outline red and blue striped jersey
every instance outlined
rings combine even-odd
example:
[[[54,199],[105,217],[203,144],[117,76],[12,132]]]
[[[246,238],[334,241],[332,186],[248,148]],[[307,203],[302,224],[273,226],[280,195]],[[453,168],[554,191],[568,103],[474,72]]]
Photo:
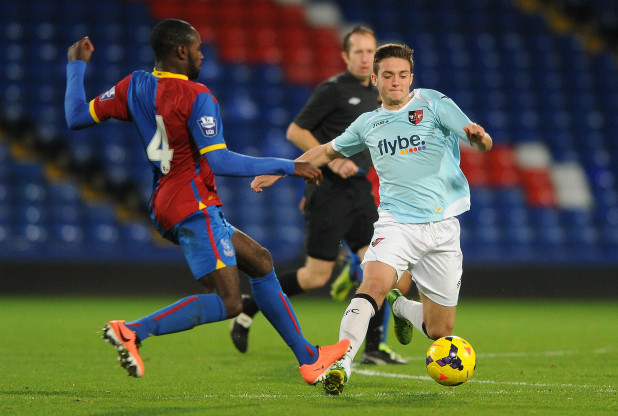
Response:
[[[217,100],[205,85],[191,81],[183,75],[157,71],[150,73],[137,70],[119,82],[111,89],[90,101],[90,115],[98,123],[111,118],[133,122],[141,137],[146,154],[153,168],[154,176],[154,186],[150,204],[150,216],[162,234],[190,214],[207,206],[222,204],[217,192],[214,176],[204,155],[209,151],[226,148]]]

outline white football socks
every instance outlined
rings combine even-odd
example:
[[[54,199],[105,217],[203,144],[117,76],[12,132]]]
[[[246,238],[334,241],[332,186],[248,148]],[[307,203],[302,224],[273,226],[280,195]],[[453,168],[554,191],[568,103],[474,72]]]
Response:
[[[423,329],[423,306],[421,302],[413,301],[401,296],[393,304],[393,311],[397,316],[402,317],[410,321],[415,328],[420,332],[426,336],[425,332]]]
[[[375,312],[373,307],[367,299],[361,298],[353,298],[346,310],[342,319],[340,328],[339,339],[350,339],[350,347],[344,357],[338,362],[344,366],[347,375],[349,380],[351,373],[351,365],[365,338],[370,319],[374,316]]]

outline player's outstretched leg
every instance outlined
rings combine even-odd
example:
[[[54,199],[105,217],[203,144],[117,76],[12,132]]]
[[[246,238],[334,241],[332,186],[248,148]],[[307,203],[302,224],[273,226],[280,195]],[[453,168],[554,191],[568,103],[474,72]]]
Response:
[[[345,354],[349,346],[349,340],[343,339],[335,345],[322,347],[316,347],[310,344],[304,336],[297,319],[294,310],[287,297],[282,291],[274,270],[261,278],[251,278],[250,282],[255,301],[264,315],[290,348],[296,357],[300,365],[299,369],[304,380],[310,384],[314,384],[322,380],[331,365]]]
[[[139,348],[140,342],[136,334],[125,325],[125,321],[121,320],[114,320],[107,323],[103,329],[103,338],[117,349],[119,357],[120,365],[127,370],[129,375],[135,377],[140,377],[144,375],[144,367],[139,352]]]
[[[226,311],[222,300],[218,294],[200,294],[186,297],[166,307],[138,320],[126,323],[125,321],[109,321],[103,330],[103,338],[112,344],[118,351],[121,366],[127,370],[131,376],[140,377],[144,374],[144,368],[138,350],[140,342],[146,339],[151,335],[164,335],[184,331],[205,323],[221,321],[226,318]]]
[[[345,312],[342,317],[339,334],[340,339],[350,339],[350,346],[343,357],[337,361],[325,375],[324,388],[325,393],[331,395],[341,395],[344,385],[348,380],[351,374],[351,366],[355,356],[364,341],[370,319],[375,315],[375,311],[378,309],[375,300],[370,296],[364,293],[357,293],[352,299]]]
[[[242,312],[231,320],[230,329],[230,335],[233,343],[237,350],[242,353],[246,352],[248,348],[248,339],[250,328],[253,323],[254,318],[260,310],[254,297],[250,295],[242,294]],[[289,297],[305,292],[300,286],[297,275],[298,270],[294,269],[283,274],[277,277],[281,290]]]
[[[407,319],[400,317],[395,314],[395,310],[393,306],[396,300],[404,295],[397,289],[392,289],[387,295],[387,300],[390,306],[392,313],[394,321],[394,330],[396,337],[401,344],[406,345],[410,343],[412,339],[413,331],[413,326],[411,322]]]

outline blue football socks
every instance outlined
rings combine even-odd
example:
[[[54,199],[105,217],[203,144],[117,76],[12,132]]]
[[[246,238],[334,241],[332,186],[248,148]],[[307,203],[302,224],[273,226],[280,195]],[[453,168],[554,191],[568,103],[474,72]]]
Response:
[[[357,254],[353,253],[352,252],[351,257],[350,274],[351,280],[359,283],[362,282],[362,274],[363,272],[361,266],[361,260]]]
[[[269,274],[260,278],[251,278],[250,281],[254,298],[259,308],[271,324],[277,331],[286,343],[292,350],[300,365],[315,363],[318,357],[318,352],[316,347],[307,341],[302,332],[292,307],[286,295],[282,292],[280,284],[273,269]]]
[[[359,283],[362,282],[362,275],[361,260],[358,254],[354,253],[348,245],[343,239],[340,244],[346,249],[347,253],[350,263],[350,272],[349,272],[351,280]]]
[[[390,321],[391,309],[389,303],[385,300],[383,303],[382,308],[384,309],[384,313],[382,327],[382,333],[380,343],[386,343],[387,338],[389,321]]]
[[[227,314],[222,299],[216,294],[202,294],[200,295],[195,295],[184,298],[169,306],[138,320],[126,323],[126,326],[133,330],[142,341],[152,335],[161,335],[184,331],[205,323],[215,322],[223,320],[227,318]]]

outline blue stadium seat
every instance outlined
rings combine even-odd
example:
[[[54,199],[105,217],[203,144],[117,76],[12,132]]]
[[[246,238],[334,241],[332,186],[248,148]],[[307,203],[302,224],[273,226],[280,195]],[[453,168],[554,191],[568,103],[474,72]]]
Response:
[[[3,222],[0,222],[0,243],[3,247],[10,246],[13,237],[12,224]]]
[[[48,205],[49,219],[51,224],[58,224],[62,225],[67,224],[77,225],[82,223],[84,215],[84,207],[79,203],[64,202],[66,203],[56,203]]]
[[[508,223],[503,229],[503,235],[504,243],[507,247],[527,250],[530,249],[535,237],[535,234],[532,228],[526,224],[520,224]]]
[[[78,224],[68,222],[66,223],[55,223],[50,228],[50,237],[54,244],[60,244],[63,250],[71,249],[76,250],[80,249],[85,242],[85,233],[83,228]]]
[[[536,237],[535,242],[537,250],[549,250],[553,254],[557,254],[563,248],[566,238],[566,233],[560,222],[560,215],[557,210],[549,208],[536,208],[530,210],[530,216],[531,224],[536,231]]]
[[[30,225],[35,225],[43,227],[47,227],[48,215],[47,207],[42,203],[30,202],[28,203],[22,203],[14,205],[15,209],[15,213],[14,217],[17,225],[21,226]]]
[[[14,223],[14,208],[11,204],[4,201],[0,200],[0,224],[4,226],[8,226]],[[2,185],[0,185],[0,192],[2,192]]]
[[[152,241],[152,234],[153,230],[149,224],[136,222],[129,224],[123,225],[120,229],[123,241],[130,246],[148,246]]]
[[[33,245],[37,246],[42,245],[48,241],[49,235],[47,228],[43,225],[40,224],[24,223],[22,224],[18,224],[15,228],[15,233],[17,238],[23,241],[25,245],[24,247],[29,249]]]

